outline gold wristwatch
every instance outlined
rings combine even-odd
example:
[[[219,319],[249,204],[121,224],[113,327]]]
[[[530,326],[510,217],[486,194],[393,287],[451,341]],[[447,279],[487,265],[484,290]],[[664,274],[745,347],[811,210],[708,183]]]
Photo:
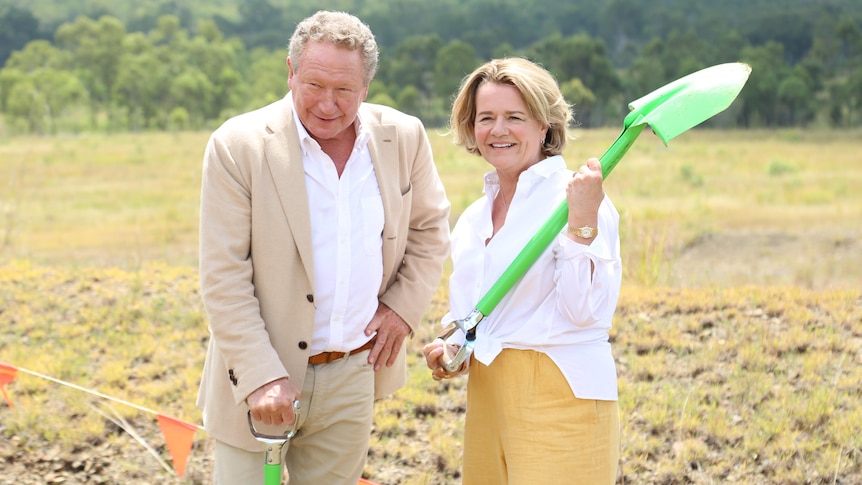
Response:
[[[582,238],[586,239],[590,239],[594,237],[598,234],[598,229],[586,225],[578,228],[572,227],[568,227],[568,232],[576,235]]]

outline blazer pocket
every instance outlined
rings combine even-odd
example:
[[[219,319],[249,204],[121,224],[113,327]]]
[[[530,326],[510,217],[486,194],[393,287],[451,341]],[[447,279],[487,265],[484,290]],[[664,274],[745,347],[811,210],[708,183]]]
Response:
[[[404,227],[409,227],[412,210],[413,201],[412,203],[413,196],[412,183],[403,194],[402,192],[401,200],[401,204],[399,214],[399,223],[407,225]]]

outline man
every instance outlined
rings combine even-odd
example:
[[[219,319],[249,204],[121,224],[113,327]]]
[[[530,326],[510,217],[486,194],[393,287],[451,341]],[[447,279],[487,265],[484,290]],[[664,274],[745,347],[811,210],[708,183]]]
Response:
[[[201,192],[200,261],[202,295],[210,326],[211,337],[198,398],[207,432],[216,439],[214,477],[215,484],[263,483],[264,447],[251,436],[246,415],[250,410],[257,431],[274,434],[295,422],[293,402],[298,399],[301,408],[298,431],[286,447],[284,461],[292,484],[356,484],[364,467],[372,425],[374,400],[397,390],[406,381],[405,339],[419,322],[437,286],[448,251],[449,204],[434,164],[425,129],[418,119],[386,107],[364,103],[377,63],[377,45],[369,28],[351,14],[321,11],[300,23],[289,42],[289,95],[267,107],[232,118],[212,134],[205,152]]]

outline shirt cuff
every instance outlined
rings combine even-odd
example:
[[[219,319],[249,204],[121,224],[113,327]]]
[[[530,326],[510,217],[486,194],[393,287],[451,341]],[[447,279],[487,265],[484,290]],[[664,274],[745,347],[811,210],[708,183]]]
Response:
[[[582,255],[586,255],[592,259],[608,261],[614,261],[613,252],[608,241],[600,230],[599,234],[594,238],[593,243],[589,245],[574,241],[567,237],[564,232],[559,239],[563,239],[560,243],[562,250],[560,257],[562,259],[573,259]]]

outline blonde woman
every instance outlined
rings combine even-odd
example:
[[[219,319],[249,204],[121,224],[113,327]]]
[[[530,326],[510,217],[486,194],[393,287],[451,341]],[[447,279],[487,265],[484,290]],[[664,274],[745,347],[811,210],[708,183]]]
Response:
[[[608,336],[622,281],[617,211],[603,190],[601,165],[593,157],[573,173],[561,157],[572,115],[551,73],[521,57],[488,61],[466,77],[454,102],[450,123],[457,144],[485,159],[493,169],[484,175],[484,195],[464,210],[451,237],[453,270],[450,280],[450,310],[443,318],[444,325],[467,315],[565,197],[569,210],[567,230],[562,231],[525,275],[478,326],[473,356],[460,372],[448,373],[442,365],[443,344],[440,338],[424,347],[426,361],[436,380],[469,372],[463,467],[463,485],[490,485],[552,483],[614,484],[617,472],[620,441],[616,371]]]

